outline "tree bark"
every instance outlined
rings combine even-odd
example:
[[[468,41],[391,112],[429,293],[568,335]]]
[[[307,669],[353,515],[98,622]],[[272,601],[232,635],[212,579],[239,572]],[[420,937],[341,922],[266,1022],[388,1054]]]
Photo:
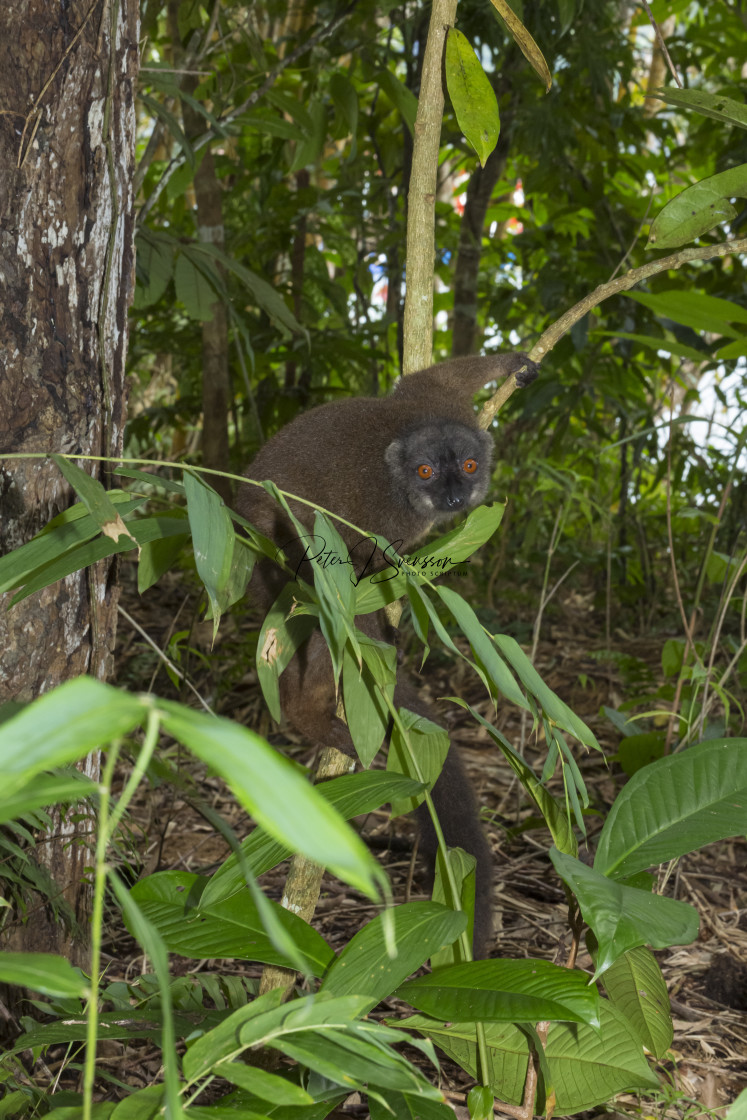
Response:
[[[114,456],[121,454],[125,404],[125,361],[128,336],[127,313],[134,286],[133,193],[135,120],[134,86],[138,65],[138,0],[74,0],[60,7],[45,0],[6,0],[0,13],[0,326],[0,553],[23,544],[74,499],[67,484],[51,461],[1,458],[4,454],[49,451]],[[103,679],[108,673],[116,628],[117,593],[114,561],[104,561],[26,599],[8,612],[10,595],[0,596],[0,700],[29,700],[74,675],[88,673]],[[80,887],[88,857],[85,843],[74,843],[75,827],[59,819],[52,840],[39,848],[48,853],[47,863],[84,930],[88,896]],[[21,932],[22,948],[63,952],[78,962],[82,955],[70,932],[61,930],[45,907]],[[99,464],[83,465],[105,481],[110,471]],[[98,758],[90,758],[86,772],[96,777]],[[84,820],[77,827],[88,833],[91,825]]]
[[[476,347],[476,339],[479,269],[482,253],[482,240],[487,212],[495,185],[504,174],[509,148],[509,128],[504,120],[498,143],[483,167],[477,166],[471,176],[467,187],[465,208],[460,226],[458,247],[454,276],[454,304],[452,342],[452,357],[458,357],[472,353]]]

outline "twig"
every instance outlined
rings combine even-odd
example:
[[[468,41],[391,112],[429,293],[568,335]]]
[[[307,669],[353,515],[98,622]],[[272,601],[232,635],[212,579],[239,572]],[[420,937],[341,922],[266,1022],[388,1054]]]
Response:
[[[694,260],[708,260],[747,251],[747,239],[738,239],[704,247],[684,249],[631,270],[620,277],[601,285],[567,311],[544,332],[528,355],[533,361],[539,362],[574,325],[595,307],[608,298],[634,287],[641,281],[664,271],[677,269]],[[500,409],[516,388],[516,377],[514,373],[501,384],[496,394],[483,406],[478,422],[482,428],[487,429]]]
[[[659,26],[652,13],[648,0],[641,0],[642,5],[647,14],[655,33],[659,48],[676,83],[679,88],[683,88],[680,80],[670,56],[664,39]]]

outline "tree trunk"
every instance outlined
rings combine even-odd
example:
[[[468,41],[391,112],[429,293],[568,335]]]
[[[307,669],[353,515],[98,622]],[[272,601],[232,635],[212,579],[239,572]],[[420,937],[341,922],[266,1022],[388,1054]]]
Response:
[[[452,342],[452,358],[470,354],[476,349],[478,288],[479,270],[482,253],[482,244],[486,215],[496,183],[501,179],[505,171],[509,147],[510,130],[504,122],[498,143],[483,167],[477,166],[471,176],[467,187],[465,207],[460,226],[458,246],[454,277],[454,304]]]
[[[128,335],[127,314],[134,283],[132,176],[134,169],[134,83],[138,66],[138,0],[92,4],[87,0],[52,6],[47,0],[5,0],[0,19],[0,261],[0,553],[26,542],[51,518],[71,504],[72,492],[54,465],[46,459],[2,459],[4,454],[52,451],[100,456],[121,454],[125,408],[125,361]],[[114,561],[105,561],[28,598],[8,613],[9,595],[0,597],[0,700],[29,700],[73,676],[86,672],[103,679],[108,673],[116,627],[117,594]],[[75,830],[90,833],[90,821],[72,825],[58,818],[51,842],[38,846],[64,897],[71,903],[80,930],[86,930],[87,892],[81,886],[84,866],[91,861],[84,843],[74,843]],[[27,925],[10,936],[24,950],[56,950],[80,962],[82,945],[41,906]],[[85,469],[105,480],[110,472],[100,464],[85,463]],[[98,758],[90,758],[86,773],[97,776]]]

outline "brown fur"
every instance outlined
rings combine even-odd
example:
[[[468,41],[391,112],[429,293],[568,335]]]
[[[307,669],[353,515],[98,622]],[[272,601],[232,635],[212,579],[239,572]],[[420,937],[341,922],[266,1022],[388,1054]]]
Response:
[[[478,429],[473,403],[474,394],[488,382],[527,366],[519,384],[533,380],[537,370],[524,354],[498,354],[450,361],[404,377],[388,397],[347,399],[315,407],[286,426],[259,452],[246,475],[254,480],[272,479],[280,488],[315,502],[360,527],[398,543],[401,553],[415,545],[436,521],[452,515],[454,511],[436,510],[436,517],[415,508],[385,459],[395,440],[407,441],[418,429],[434,424],[443,432],[471,430],[489,476],[490,439]],[[308,740],[355,754],[347,726],[335,715],[337,702],[329,654],[320,632],[316,631],[280,677],[280,699],[285,716]],[[492,862],[490,850],[480,828],[474,794],[457,754],[452,750],[432,794],[448,844],[469,850],[477,859],[475,951],[486,956],[491,943]],[[285,550],[294,567],[304,548],[288,544],[297,534],[278,507],[260,487],[242,486],[236,504],[238,512]],[[276,565],[264,560],[257,564],[250,591],[259,606],[268,610],[289,577]],[[395,692],[395,702],[438,723],[436,715],[409,682],[401,682]],[[358,618],[355,623],[368,635],[390,642],[393,636],[383,612]],[[432,869],[435,856],[435,836],[427,814],[419,810],[422,844]],[[291,502],[294,513],[309,530],[313,525],[313,509]],[[348,549],[361,539],[358,533],[335,523]],[[309,569],[301,574],[311,582]]]

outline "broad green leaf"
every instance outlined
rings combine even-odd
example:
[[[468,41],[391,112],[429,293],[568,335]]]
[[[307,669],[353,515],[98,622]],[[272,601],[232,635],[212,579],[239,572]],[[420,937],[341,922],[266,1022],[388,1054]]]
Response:
[[[37,569],[23,581],[23,589],[13,597],[12,604],[16,604],[35,592],[54,583],[70,574],[109,556],[131,550],[147,542],[183,532],[183,523],[167,514],[126,523],[131,536],[121,536],[115,541],[102,535],[70,548],[56,559]]]
[[[89,983],[68,961],[57,955],[45,953],[22,953],[1,951],[0,956],[0,981],[9,984],[20,985],[42,994],[61,997],[76,996],[87,998],[90,993]]]
[[[89,541],[99,533],[99,525],[87,510],[83,503],[78,503],[51,521],[31,540],[0,558],[0,593],[13,589],[21,584],[35,572],[42,569],[48,564],[58,559],[71,548]],[[123,492],[109,491],[109,497],[123,516],[144,504],[145,498],[132,499]]]
[[[131,535],[120,514],[100,481],[81,469],[74,461],[53,453],[50,457],[80,498],[104,535],[116,542],[122,534],[128,537]]]
[[[297,1107],[315,1103],[313,1098],[300,1086],[283,1077],[260,1068],[240,1062],[234,1061],[221,1063],[220,1075],[236,1085],[251,1092],[258,1097],[273,1104]]]
[[[600,1001],[600,1028],[581,1023],[551,1022],[544,1052],[552,1075],[553,1088],[556,1096],[555,1115],[564,1116],[607,1102],[619,1092],[635,1089],[656,1090],[660,1084],[645,1059],[641,1042],[623,1015],[606,1001]],[[513,1024],[489,1022],[485,1024],[488,1055],[488,1081],[496,1096],[517,1105],[522,1102],[528,1059],[528,1041],[526,1035]],[[450,1057],[457,1061],[472,1077],[478,1077],[474,1022],[441,1023],[426,1016],[412,1016],[397,1025],[407,1030],[414,1029],[426,1034]],[[541,1077],[535,1114],[542,1114],[545,1106],[544,1084]]]
[[[603,827],[594,863],[594,869],[614,879],[621,879],[716,841],[745,833],[747,817],[747,738],[708,741],[652,763],[637,772],[626,785],[615,801]]]
[[[700,363],[709,361],[711,357],[707,352],[698,350],[691,346],[686,345],[669,336],[669,331],[665,337],[650,336],[621,331],[600,331],[592,332],[594,337],[603,337],[608,336],[637,342],[641,345],[656,352],[663,351],[676,356],[691,359]]]
[[[399,728],[395,723],[392,731],[387,758],[387,772],[403,774],[417,781],[421,779],[431,788],[441,772],[449,747],[448,733],[435,723],[406,709],[399,709],[399,715],[412,747],[412,755]],[[424,791],[416,796],[393,800],[391,806],[392,818],[411,811],[424,800]],[[417,768],[413,760],[413,753],[417,762]]]
[[[473,944],[476,876],[476,858],[460,848],[450,848],[445,851],[439,846],[436,858],[435,877],[432,894],[432,901],[443,904],[456,913],[460,913],[466,916],[467,922],[465,929],[469,945]],[[466,959],[461,940],[454,939],[451,943],[430,956],[432,969],[452,964],[461,963]],[[451,902],[452,895],[449,877],[447,873],[447,862],[451,878],[455,883],[459,905],[457,909]]]
[[[379,915],[355,934],[332,964],[322,983],[320,991],[333,996],[353,994],[366,995],[369,999],[368,1011],[387,996],[441,947],[454,941],[466,927],[466,916],[434,902],[410,902],[397,907],[388,915]],[[393,923],[397,954],[394,958],[389,955],[383,928],[385,921]]]
[[[211,605],[213,621],[213,640],[216,636],[221,614],[229,606],[226,591],[229,583],[235,542],[235,536],[231,519],[227,509],[220,496],[191,471],[186,471],[184,477],[189,522],[192,533],[194,556],[198,574],[207,592]]]
[[[598,741],[586,724],[545,684],[527,656],[513,637],[503,634],[497,634],[492,638],[499,650],[526,688],[537,700],[551,721],[576,738],[586,746],[601,751]]]
[[[448,91],[461,131],[477,153],[480,163],[484,167],[488,157],[495,147],[500,131],[500,117],[495,93],[474,50],[465,36],[454,27],[450,27],[447,36],[445,54],[445,72]]]
[[[141,595],[151,587],[174,565],[189,537],[189,533],[161,538],[145,544],[141,547],[137,571],[138,591]]]
[[[646,732],[625,737],[620,743],[618,749],[618,760],[625,773],[630,777],[643,767],[664,756],[666,745],[666,733],[662,732]]]
[[[376,73],[376,82],[399,112],[410,133],[413,134],[417,111],[417,99],[410,89],[391,71],[387,69],[382,69]]]
[[[493,1120],[494,1112],[494,1096],[492,1091],[488,1085],[475,1085],[469,1092],[467,1101],[469,1110],[470,1120]]]
[[[315,788],[322,797],[335,807],[345,820],[372,812],[385,803],[413,795],[422,789],[422,785],[400,774],[377,770],[344,775],[322,783]],[[275,866],[291,854],[291,850],[272,838],[262,828],[257,828],[242,843],[241,847],[251,873],[257,876]],[[232,854],[208,881],[201,899],[206,906],[245,888],[244,878],[236,855]]]
[[[647,247],[669,248],[676,247],[696,238],[709,231],[721,222],[732,220],[736,215],[736,209],[728,200],[732,197],[747,197],[747,164],[742,164],[696,182],[667,203],[652,223]]]
[[[355,748],[362,765],[368,768],[382,745],[389,725],[390,711],[380,691],[381,686],[392,702],[396,677],[396,663],[397,653],[395,648],[360,638],[360,650],[364,661],[360,668],[347,642],[343,650],[342,672],[343,694],[346,719]]]
[[[13,820],[34,809],[46,807],[52,805],[73,803],[87,797],[97,796],[101,786],[77,771],[72,770],[66,773],[52,774],[35,774],[32,780],[9,796],[0,786],[0,824]],[[0,731],[0,743],[3,735]],[[3,750],[0,746],[0,757]]]
[[[80,759],[99,746],[128,734],[143,719],[145,708],[140,700],[89,677],[80,677],[63,684],[29,704],[17,715],[0,725],[0,768],[4,798],[12,796],[43,771]]]
[[[437,585],[435,590],[452,614],[494,687],[510,701],[519,707],[528,710],[528,704],[509,669],[499,654],[492,640],[478,619],[472,607],[457,593],[448,587]]]
[[[282,718],[278,677],[291,661],[296,652],[307,639],[316,627],[316,617],[294,611],[295,590],[293,584],[287,583],[264,619],[258,639],[256,662],[258,678],[265,702],[273,719],[278,723]]]
[[[365,614],[386,605],[404,594],[408,585],[408,573],[425,574],[431,579],[462,565],[467,565],[471,556],[495,533],[501,522],[505,509],[505,503],[494,503],[488,506],[483,505],[472,510],[461,524],[449,532],[398,561],[390,546],[385,554],[394,566],[368,580],[363,580],[357,588],[355,614]]]
[[[279,1008],[283,1000],[283,989],[277,988],[271,990],[228,1015],[220,1024],[197,1039],[186,1052],[183,1061],[184,1073],[191,1083],[205,1076],[220,1063],[232,1061],[241,1053],[243,1048],[239,1042],[239,1032],[242,1026],[250,1020],[265,1013]]]
[[[445,1103],[434,1100],[423,1100],[422,1097],[378,1087],[376,1095],[370,1095],[367,1101],[371,1120],[454,1120],[454,1110]]]
[[[176,296],[183,304],[191,318],[199,322],[211,321],[213,317],[213,306],[219,298],[217,290],[206,276],[204,271],[198,267],[190,253],[182,246],[176,261],[174,277]]]
[[[585,921],[593,931],[598,943],[594,979],[598,978],[624,953],[639,946],[649,945],[658,950],[677,944],[688,944],[697,938],[699,922],[697,911],[691,905],[616,882],[578,860],[553,848],[550,855],[557,872],[575,894]]]
[[[108,1120],[112,1117],[114,1112],[119,1106],[116,1101],[110,1102],[93,1102],[91,1112],[91,1120]],[[49,1115],[53,1116],[54,1120],[81,1120],[83,1107],[79,1104],[57,1108],[53,1108]],[[4,1097],[0,1104],[0,1115],[3,1119],[7,1116],[15,1120],[23,1113],[11,1110],[3,1112],[3,1107],[10,1098]],[[161,1084],[160,1089],[163,1095],[163,1088]],[[14,1098],[17,1094],[11,1094]],[[26,1096],[25,1100],[30,1101]],[[23,1097],[23,1093],[18,1095]]]
[[[348,549],[336,529],[320,512],[316,511],[314,519],[314,536],[323,542],[324,555],[330,558],[329,565],[324,558],[314,566],[314,583],[319,599],[319,612],[320,626],[330,653],[335,681],[339,679],[342,667],[343,652],[347,641],[356,659],[360,662],[361,655],[354,622],[355,574]]]
[[[747,1089],[744,1089],[735,1100],[727,1114],[727,1120],[747,1120]]]
[[[151,1084],[142,1089],[136,1091],[118,1103],[111,1114],[112,1120],[154,1120],[164,1113],[164,1084]],[[82,1112],[78,1111],[76,1120],[81,1120]]]
[[[403,1041],[397,1032],[379,1024],[367,1022],[350,1022],[340,1027],[317,1027],[310,1029],[283,1030],[266,1041],[266,1045],[278,1050],[321,1075],[343,1086],[353,1089],[367,1085],[371,1088],[380,1086],[419,1095],[425,1099],[442,1100],[442,1092],[427,1082],[423,1074],[405,1058],[390,1047],[388,1043]]]
[[[173,275],[175,250],[178,246],[176,240],[167,235],[156,233],[146,227],[141,227],[136,236],[136,286],[133,306],[137,309],[146,307],[158,301],[164,293]]]
[[[551,833],[554,843],[559,850],[577,855],[578,846],[564,808],[555,800],[530,767],[517,753],[502,733],[497,729],[475,709],[457,697],[448,698],[463,707],[486,729],[516,774],[525,790],[537,807]]]
[[[317,98],[307,107],[311,121],[311,129],[305,133],[304,139],[298,146],[289,169],[292,174],[316,162],[321,158],[327,133],[327,113],[321,99]]]
[[[732,322],[747,323],[747,309],[735,303],[694,290],[673,289],[668,291],[655,293],[629,292],[621,293],[627,298],[632,299],[653,311],[659,317],[668,318],[697,330],[705,331],[736,338],[739,333],[730,325]]]
[[[522,959],[475,961],[441,968],[400,986],[395,994],[419,1009],[443,1019],[463,1020],[467,1018],[501,1022],[564,1020],[599,1025],[599,996],[596,988],[582,972],[563,968],[546,961]]]
[[[695,111],[707,117],[743,128],[747,128],[747,107],[744,103],[720,94],[716,94],[697,89],[681,89],[671,86],[655,90],[651,96],[678,107]]]
[[[604,976],[604,985],[610,1000],[624,1015],[647,1049],[658,1059],[663,1059],[673,1041],[673,1028],[667,987],[658,964],[650,950],[644,947],[638,947],[627,952],[610,966]]]
[[[235,258],[209,243],[203,242],[191,249],[197,260],[201,256],[219,262],[230,273],[236,276],[246,288],[259,308],[266,313],[272,321],[286,333],[306,336],[307,333],[295,317],[280,293],[264,279],[238,262]],[[300,103],[296,101],[296,107],[301,108]]]
[[[242,804],[269,833],[295,851],[300,851],[371,897],[378,897],[374,883],[381,881],[383,874],[359,837],[344,823],[339,815],[302,776],[258,735],[227,720],[192,711],[173,702],[159,701],[164,728],[222,776]]]
[[[245,891],[208,906],[203,905],[200,895],[206,883],[205,878],[186,872],[171,871],[153,874],[135,884],[130,893],[145,917],[158,932],[168,950],[193,959],[205,959],[227,957],[288,966],[288,960],[271,942],[252,897]],[[333,952],[317,932],[296,915],[275,903],[269,903],[276,919],[291,936],[311,975],[321,975],[333,958]]]

